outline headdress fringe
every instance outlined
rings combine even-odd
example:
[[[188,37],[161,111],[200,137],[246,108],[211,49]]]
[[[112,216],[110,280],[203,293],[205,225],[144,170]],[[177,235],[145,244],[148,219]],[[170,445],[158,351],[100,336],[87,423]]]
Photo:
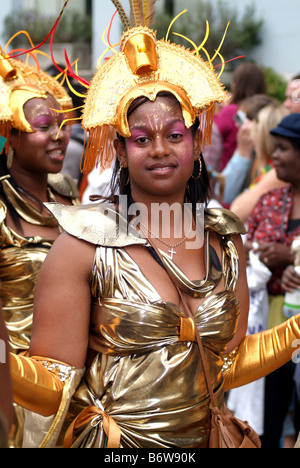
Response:
[[[85,144],[85,149],[81,164],[81,169],[83,173],[87,173],[91,171],[94,167],[98,167],[100,164],[103,168],[107,162],[111,162],[114,158],[115,154],[114,145],[114,140],[116,137],[116,131],[112,125],[102,125],[104,126],[94,128],[89,130],[89,134],[88,139]]]

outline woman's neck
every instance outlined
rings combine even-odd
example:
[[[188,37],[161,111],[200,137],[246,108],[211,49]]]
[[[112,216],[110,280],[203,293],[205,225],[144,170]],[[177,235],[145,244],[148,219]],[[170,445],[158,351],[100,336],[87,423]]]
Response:
[[[24,172],[22,173],[11,168],[9,171],[11,175],[18,187],[31,194],[42,202],[47,201],[48,197],[47,196],[47,174],[37,174]]]

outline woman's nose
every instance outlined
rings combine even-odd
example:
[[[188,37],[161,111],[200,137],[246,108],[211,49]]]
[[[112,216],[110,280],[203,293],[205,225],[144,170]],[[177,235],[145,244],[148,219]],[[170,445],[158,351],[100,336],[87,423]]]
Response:
[[[62,140],[66,138],[66,137],[69,133],[66,127],[64,126],[62,126],[57,123],[58,124],[53,125],[51,129],[51,138],[55,140]]]
[[[157,157],[161,158],[169,154],[170,154],[169,146],[168,145],[166,140],[162,137],[157,137],[153,140],[152,151],[152,157]]]
[[[279,155],[279,151],[277,147],[273,152],[272,155],[272,160],[278,159]]]

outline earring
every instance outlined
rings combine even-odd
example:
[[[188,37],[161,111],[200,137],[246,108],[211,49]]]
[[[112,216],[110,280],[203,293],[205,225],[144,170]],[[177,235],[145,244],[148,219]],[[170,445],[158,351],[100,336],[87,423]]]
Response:
[[[13,151],[12,147],[9,147],[9,149],[7,155],[7,167],[9,170],[12,166],[14,154],[14,149]]]
[[[124,178],[123,174],[122,173],[123,168],[125,171],[125,169],[120,162],[120,168],[118,172],[118,178],[120,187],[124,187],[128,185],[130,181],[129,173],[128,176],[126,183],[124,184],[122,179]]]
[[[194,177],[192,174],[192,179],[196,181],[200,179],[202,172],[202,159],[200,154],[198,158],[199,168],[199,172],[197,176],[198,177]],[[195,163],[196,165],[196,160]]]

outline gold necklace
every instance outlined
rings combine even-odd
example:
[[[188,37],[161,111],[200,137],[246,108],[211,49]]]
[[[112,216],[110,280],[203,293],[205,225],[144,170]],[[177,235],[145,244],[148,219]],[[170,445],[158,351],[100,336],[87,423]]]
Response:
[[[171,248],[168,252],[171,259],[173,261],[173,257],[176,253],[174,249],[185,242],[185,241],[189,236],[192,230],[193,219],[192,214],[189,210],[190,216],[190,225],[188,233],[179,242],[175,244],[171,244],[165,241],[154,234],[152,233],[150,229],[146,226],[139,219],[139,224],[146,230],[147,230],[150,235],[154,238],[158,240],[162,243]]]

